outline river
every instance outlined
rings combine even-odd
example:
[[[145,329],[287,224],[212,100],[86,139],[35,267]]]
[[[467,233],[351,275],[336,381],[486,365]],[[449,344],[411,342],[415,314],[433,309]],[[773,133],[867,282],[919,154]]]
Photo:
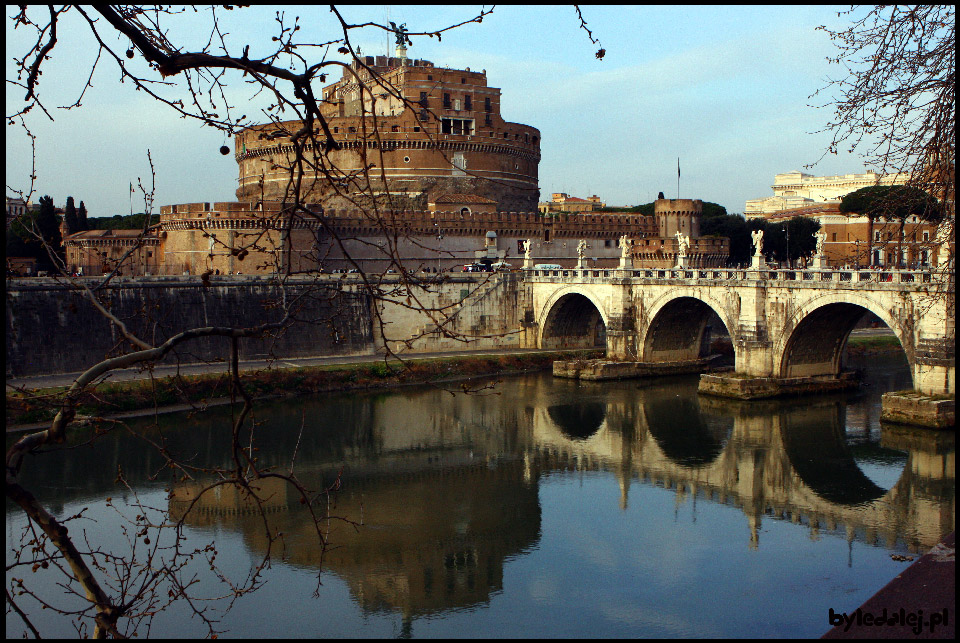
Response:
[[[857,393],[748,403],[697,396],[697,376],[604,383],[558,380],[547,374],[514,376],[469,395],[426,387],[386,393],[331,395],[263,403],[256,412],[259,464],[288,471],[295,453],[295,473],[308,488],[339,487],[329,499],[320,495],[312,506],[332,517],[319,522],[330,548],[321,556],[314,525],[294,491],[277,480],[260,486],[270,530],[283,532],[258,591],[240,598],[215,627],[229,637],[815,637],[828,630],[827,610],[850,612],[910,564],[891,557],[921,554],[954,528],[954,435],[879,425],[880,392],[910,387],[903,354],[851,359],[864,370],[864,384]],[[198,500],[184,521],[190,546],[216,543],[216,565],[240,581],[267,550],[264,523],[249,501],[223,487],[197,498],[203,480],[171,480],[157,452],[125,431],[115,431],[90,446],[28,459],[24,480],[59,517],[84,514],[69,524],[74,535],[85,529],[90,547],[118,553],[135,541],[141,558],[150,547],[118,529],[118,513],[159,515],[158,511],[129,509],[134,499],[181,517],[190,500]],[[216,408],[204,413],[161,416],[131,424],[155,440],[162,434],[172,452],[200,461],[229,464],[222,444],[228,431],[230,409]],[[203,636],[208,630],[181,602],[156,614],[152,636]],[[55,565],[32,574],[27,564],[6,574],[24,580],[62,607],[77,605],[58,588]],[[29,596],[18,597],[44,636],[75,636],[69,619],[42,612]],[[209,572],[209,551],[184,571],[200,574],[196,593],[222,591]],[[25,523],[19,511],[7,505],[7,565]],[[8,610],[6,637],[21,636],[24,624]],[[116,484],[119,466],[131,487]]]

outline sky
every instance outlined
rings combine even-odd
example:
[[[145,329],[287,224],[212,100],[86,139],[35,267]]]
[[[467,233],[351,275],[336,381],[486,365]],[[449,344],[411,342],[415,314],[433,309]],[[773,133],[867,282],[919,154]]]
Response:
[[[415,35],[407,55],[454,68],[486,69],[489,85],[502,89],[501,114],[505,120],[537,127],[541,131],[540,200],[557,191],[581,197],[596,194],[610,206],[652,202],[661,190],[669,198],[696,198],[721,204],[731,213],[742,213],[745,200],[772,196],[773,175],[798,169],[818,176],[865,172],[861,158],[844,152],[821,159],[830,135],[821,132],[833,112],[813,93],[843,71],[825,60],[836,50],[819,26],[844,27],[851,21],[843,6],[583,6],[583,19],[607,52],[601,61],[572,6],[499,6],[479,24],[469,24],[436,38]],[[131,204],[129,183],[151,185],[148,150],[156,170],[156,210],[170,203],[235,200],[237,176],[232,140],[219,131],[183,117],[121,79],[115,63],[102,57],[78,108],[61,109],[78,101],[98,52],[90,28],[75,11],[62,16],[55,49],[42,68],[39,94],[49,116],[36,107],[23,118],[36,140],[36,176],[33,201],[48,193],[61,206],[69,195],[84,203],[91,217],[144,211],[142,195]],[[325,7],[259,7],[217,12],[227,45],[238,54],[249,43],[251,58],[266,54],[277,31],[275,13],[283,10],[288,23],[298,15],[301,42],[326,42],[340,35],[335,17]],[[369,21],[405,23],[409,31],[431,31],[472,18],[480,6],[364,6],[342,7],[343,17],[354,24]],[[6,194],[30,189],[31,139],[17,120],[12,126],[8,118],[6,145]],[[37,36],[9,20],[15,10],[8,6],[6,32],[7,83],[6,112],[8,116],[22,110],[25,91],[17,84],[13,57],[23,57]],[[172,40],[193,51],[202,48],[210,35],[210,13],[189,11],[166,22]],[[253,122],[267,120],[259,110],[269,105],[269,96],[254,96],[238,74],[228,78],[230,102]],[[351,31],[351,40],[367,55],[393,55],[393,39],[380,30]],[[344,60],[335,47],[304,49],[311,62],[326,58]],[[122,55],[129,43],[100,23],[104,41]],[[170,97],[183,97],[183,83],[156,87]],[[226,157],[218,152],[224,143],[232,150]],[[133,68],[146,71],[138,55]],[[37,20],[45,7],[33,8]]]

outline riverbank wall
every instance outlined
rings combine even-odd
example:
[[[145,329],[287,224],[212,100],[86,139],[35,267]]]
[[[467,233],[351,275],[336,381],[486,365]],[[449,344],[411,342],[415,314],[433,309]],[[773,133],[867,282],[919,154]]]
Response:
[[[295,322],[284,329],[239,342],[240,360],[314,356],[371,355],[391,351],[396,353],[515,348],[524,346],[523,330],[515,311],[521,309],[516,279],[511,275],[446,276],[443,280],[405,285],[398,275],[386,275],[370,286],[357,275],[321,275],[290,277],[281,282],[270,276],[150,277],[116,279],[95,293],[102,304],[135,335],[154,346],[187,329],[214,326],[249,328],[280,321],[285,303],[294,313]],[[81,290],[55,278],[9,280],[6,291],[6,370],[7,378],[82,371],[104,359],[135,350]],[[228,360],[232,344],[227,337],[202,337],[182,344],[165,359],[166,363]],[[86,282],[92,289],[99,281],[90,278]]]

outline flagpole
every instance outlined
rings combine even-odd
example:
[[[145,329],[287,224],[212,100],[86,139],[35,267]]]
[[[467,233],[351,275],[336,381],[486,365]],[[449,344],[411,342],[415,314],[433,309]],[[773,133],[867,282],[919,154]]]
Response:
[[[678,194],[677,198],[679,201],[680,189],[680,164],[679,162],[680,160],[678,156],[678,190],[677,194]]]

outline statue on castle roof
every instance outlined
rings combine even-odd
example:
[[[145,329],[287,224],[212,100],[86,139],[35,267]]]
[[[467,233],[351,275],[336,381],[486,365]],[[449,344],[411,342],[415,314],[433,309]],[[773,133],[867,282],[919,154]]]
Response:
[[[391,20],[390,24],[395,34],[396,40],[396,45],[399,47],[404,47],[408,44],[412,46],[412,42],[406,34],[407,29],[404,23],[398,26],[393,22]]]
[[[664,193],[662,191],[658,193],[658,195],[657,199],[660,200],[665,199]]]

